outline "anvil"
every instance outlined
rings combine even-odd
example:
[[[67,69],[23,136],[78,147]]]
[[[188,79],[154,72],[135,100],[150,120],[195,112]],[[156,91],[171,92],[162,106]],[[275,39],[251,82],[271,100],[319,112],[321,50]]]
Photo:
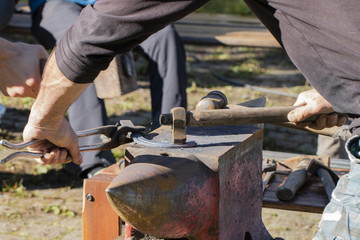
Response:
[[[221,239],[225,240],[234,239],[260,239],[264,240],[273,239],[264,226],[261,215],[262,205],[262,148],[263,130],[255,126],[245,125],[235,125],[233,126],[196,127],[187,127],[187,140],[196,142],[198,146],[191,148],[154,148],[135,145],[128,147],[125,154],[127,162],[126,167],[120,171],[118,175],[108,187],[106,191],[107,197],[110,203],[120,217],[139,231],[160,238],[187,238],[203,240]],[[163,126],[147,136],[158,142],[170,142],[172,137],[171,127]]]

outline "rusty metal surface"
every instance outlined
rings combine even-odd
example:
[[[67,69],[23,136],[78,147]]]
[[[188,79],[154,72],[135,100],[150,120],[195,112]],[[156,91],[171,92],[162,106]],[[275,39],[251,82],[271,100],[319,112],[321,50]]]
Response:
[[[236,151],[228,152],[219,163],[219,187],[220,191],[219,208],[219,239],[223,240],[234,239],[259,239],[266,240],[272,238],[262,223],[262,181],[261,177],[262,167],[262,135],[258,134],[242,143]]]
[[[179,238],[189,236],[197,236],[207,234],[205,239],[212,240],[217,236],[216,229],[217,224],[215,216],[218,211],[218,175],[192,156],[182,157],[174,157],[150,155],[142,155],[137,157],[124,169],[119,174],[107,188],[107,195],[110,202],[115,208],[120,217],[140,231],[150,235],[162,238]]]

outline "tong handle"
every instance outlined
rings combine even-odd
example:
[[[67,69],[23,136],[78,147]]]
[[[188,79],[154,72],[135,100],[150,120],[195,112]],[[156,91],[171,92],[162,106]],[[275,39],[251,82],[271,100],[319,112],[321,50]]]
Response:
[[[22,152],[16,152],[11,154],[4,158],[0,160],[0,165],[3,164],[4,164],[15,158],[22,157],[39,158],[43,157],[44,154],[43,153],[39,153],[24,151],[20,151]]]
[[[102,126],[94,128],[76,132],[77,138],[90,136],[95,135],[103,135],[107,137],[108,141],[90,145],[79,146],[79,150],[82,152],[87,151],[101,150],[100,151],[114,148],[120,145],[130,141],[126,136],[129,132],[140,132],[145,130],[145,127],[141,126],[134,126],[131,121],[127,120],[128,121],[121,121],[120,124]],[[45,155],[42,153],[37,153],[25,151],[13,153],[1,160],[0,159],[0,164],[3,164],[15,158],[20,157],[40,158]],[[0,140],[0,145],[4,146],[10,149],[20,149],[28,147],[39,142],[44,140],[33,140],[28,142],[18,143],[12,143],[6,140]]]
[[[114,126],[104,126],[100,127],[76,132],[77,137],[84,137],[94,135],[98,135],[102,134],[106,136],[106,137],[110,137],[111,133],[117,128]],[[44,154],[42,153],[38,153],[25,151],[21,151],[19,152],[15,152],[0,160],[0,165],[8,162],[13,159],[21,157],[34,158],[40,158],[44,156]],[[0,145],[1,145],[10,149],[14,149],[16,150],[25,148],[44,140],[34,140],[26,142],[16,143],[12,143],[4,139],[3,139],[1,140],[0,141]],[[99,143],[99,144],[88,146],[82,146],[80,147],[80,151],[90,151],[95,150],[101,148],[101,146],[105,144],[103,143]]]
[[[4,139],[3,139],[1,140],[0,141],[0,145],[4,146],[10,149],[21,149],[32,145],[41,141],[43,140],[33,140],[28,142],[18,143],[12,143]]]

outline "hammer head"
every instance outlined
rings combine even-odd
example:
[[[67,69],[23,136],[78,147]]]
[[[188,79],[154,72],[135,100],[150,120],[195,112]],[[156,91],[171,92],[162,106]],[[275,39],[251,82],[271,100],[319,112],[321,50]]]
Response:
[[[316,174],[319,168],[322,168],[326,170],[330,173],[331,178],[333,179],[334,183],[338,183],[337,182],[339,178],[331,169],[318,160],[317,160],[313,158],[311,161],[309,161],[307,166],[306,169],[309,173],[314,174]]]
[[[262,171],[262,172],[266,172],[275,171],[276,169],[276,162],[277,161],[273,160],[268,159],[265,164],[263,162]]]

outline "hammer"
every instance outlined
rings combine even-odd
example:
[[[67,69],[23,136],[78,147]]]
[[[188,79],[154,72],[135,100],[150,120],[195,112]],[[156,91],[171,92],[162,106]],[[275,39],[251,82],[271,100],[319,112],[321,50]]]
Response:
[[[275,174],[276,170],[276,161],[274,160],[267,160],[266,164],[263,165],[262,172],[265,173],[264,179],[262,183],[262,191],[264,192],[266,188],[266,187],[272,179]]]
[[[306,169],[310,160],[310,159],[305,157],[300,160],[300,161],[297,167],[293,169],[293,170],[284,181],[278,188],[276,192],[276,195],[279,200],[288,201],[294,198],[295,195],[298,190],[305,182],[308,175],[307,171]]]
[[[315,159],[312,159],[309,164],[307,168],[307,171],[312,174],[316,174],[320,179],[324,186],[325,190],[326,193],[329,200],[331,199],[331,195],[339,179],[339,178],[336,174],[336,173],[319,161]]]
[[[329,200],[331,199],[331,194],[334,189],[337,182],[339,178],[331,169],[319,161],[313,158],[309,158],[305,157],[300,161],[299,165],[295,168],[278,188],[276,192],[276,197],[280,200],[288,201],[294,198],[295,195],[299,188],[302,187],[305,182],[308,175],[313,174],[317,175],[320,179],[324,185],[325,191]]]

